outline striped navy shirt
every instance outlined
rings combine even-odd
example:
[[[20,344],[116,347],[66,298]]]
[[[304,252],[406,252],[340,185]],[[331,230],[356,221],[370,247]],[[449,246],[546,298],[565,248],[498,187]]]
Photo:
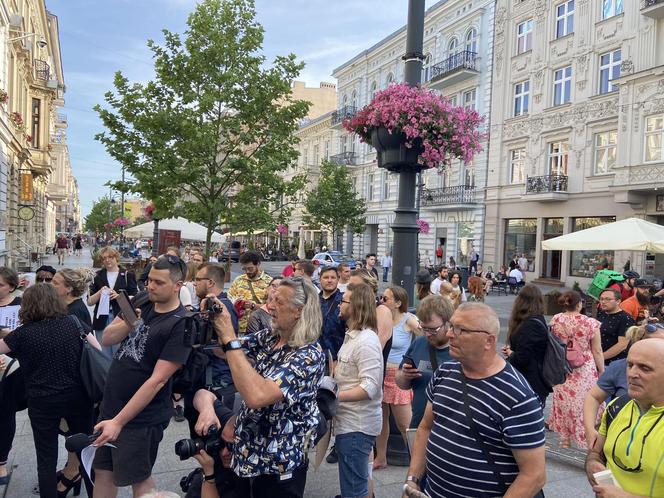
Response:
[[[463,404],[462,375],[461,366],[457,361],[443,363],[435,373],[426,392],[433,409],[433,425],[427,447],[427,493],[433,497],[500,497],[505,493],[485,457],[481,445],[474,438],[468,424]],[[543,446],[545,442],[542,410],[539,401],[523,376],[507,363],[503,370],[493,376],[480,380],[466,379],[471,412],[478,431],[487,445],[498,469],[506,483],[512,484],[519,472],[511,450],[530,449]]]

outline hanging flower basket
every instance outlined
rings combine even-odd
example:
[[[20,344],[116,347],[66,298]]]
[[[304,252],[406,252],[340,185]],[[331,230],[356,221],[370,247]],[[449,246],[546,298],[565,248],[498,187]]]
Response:
[[[416,222],[419,228],[419,233],[426,234],[428,234],[430,230],[430,226],[429,223],[424,220],[418,218]]]
[[[24,123],[21,113],[15,111],[15,112],[10,113],[10,119],[14,125],[18,128],[22,128]]]
[[[276,228],[277,233],[283,235],[288,233],[288,228],[286,225],[282,224],[278,224]]]
[[[144,207],[143,212],[145,218],[149,221],[153,221],[154,211],[155,211],[155,207],[153,203],[149,203]]]
[[[348,131],[359,135],[361,141],[373,145],[377,151],[378,166],[393,171],[399,171],[405,168],[419,170],[436,167],[455,157],[469,163],[475,154],[481,150],[481,142],[484,136],[478,129],[484,119],[474,110],[453,105],[449,100],[421,87],[414,87],[404,84],[395,84],[382,91],[377,92],[371,102],[357,113],[353,118],[343,122],[344,128]]]
[[[120,218],[115,219],[113,223],[113,225],[120,227],[125,227],[129,225],[131,223],[129,219],[122,217],[118,217]]]
[[[104,227],[107,231],[109,231],[114,228],[114,225],[111,223],[106,223],[105,222]]]

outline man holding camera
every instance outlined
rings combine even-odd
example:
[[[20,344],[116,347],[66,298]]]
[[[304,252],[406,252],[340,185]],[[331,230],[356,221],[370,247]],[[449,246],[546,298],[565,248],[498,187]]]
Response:
[[[95,497],[117,496],[117,487],[132,486],[133,496],[138,497],[151,491],[155,488],[151,473],[157,455],[158,447],[172,414],[171,391],[171,377],[187,360],[192,348],[185,346],[184,309],[179,300],[179,292],[183,282],[186,266],[177,256],[167,255],[159,258],[153,265],[148,278],[148,291],[149,301],[140,307],[140,319],[131,325],[121,317],[116,317],[105,330],[102,341],[105,346],[121,343],[109,370],[103,398],[100,408],[100,422],[93,428],[99,435],[94,444],[98,447],[93,466],[96,472],[95,483]],[[103,446],[113,442],[115,447]]]
[[[303,497],[308,464],[307,449],[319,423],[316,395],[324,370],[324,357],[318,341],[322,323],[318,294],[314,286],[301,278],[287,278],[282,281],[268,307],[272,317],[272,331],[264,330],[245,336],[242,341],[238,340],[228,313],[215,315],[215,328],[230,367],[235,386],[243,400],[235,425],[235,441],[233,453],[234,470],[238,477],[238,496],[250,496],[254,498],[283,497]],[[204,430],[210,423],[204,423],[196,428]]]

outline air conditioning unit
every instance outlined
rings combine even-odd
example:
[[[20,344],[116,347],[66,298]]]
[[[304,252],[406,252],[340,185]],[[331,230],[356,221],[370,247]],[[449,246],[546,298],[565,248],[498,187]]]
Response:
[[[19,29],[22,27],[23,17],[21,14],[13,14],[9,16],[9,22],[10,28],[15,29]]]

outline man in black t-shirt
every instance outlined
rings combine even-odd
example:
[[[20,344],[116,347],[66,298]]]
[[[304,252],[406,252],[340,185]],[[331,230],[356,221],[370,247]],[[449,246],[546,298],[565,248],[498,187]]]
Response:
[[[131,485],[134,498],[154,490],[154,484],[151,475],[159,444],[172,414],[171,391],[171,377],[188,359],[190,347],[184,345],[185,311],[179,300],[179,293],[187,266],[177,256],[165,255],[156,260],[150,271],[147,285],[149,301],[141,307],[139,321],[132,326],[119,316],[104,330],[103,345],[121,344],[111,364],[100,410],[100,420],[94,430],[101,433],[95,442],[98,447],[93,466],[96,472],[95,489],[102,496],[115,496],[118,487]],[[116,448],[102,445],[113,442]]]
[[[625,335],[627,329],[636,324],[631,315],[620,308],[621,298],[620,292],[614,289],[607,288],[600,294],[599,299],[601,310],[597,312],[597,319],[602,323],[600,328],[602,349],[604,353],[604,361],[607,366],[613,361],[619,359],[626,358],[628,341]]]

